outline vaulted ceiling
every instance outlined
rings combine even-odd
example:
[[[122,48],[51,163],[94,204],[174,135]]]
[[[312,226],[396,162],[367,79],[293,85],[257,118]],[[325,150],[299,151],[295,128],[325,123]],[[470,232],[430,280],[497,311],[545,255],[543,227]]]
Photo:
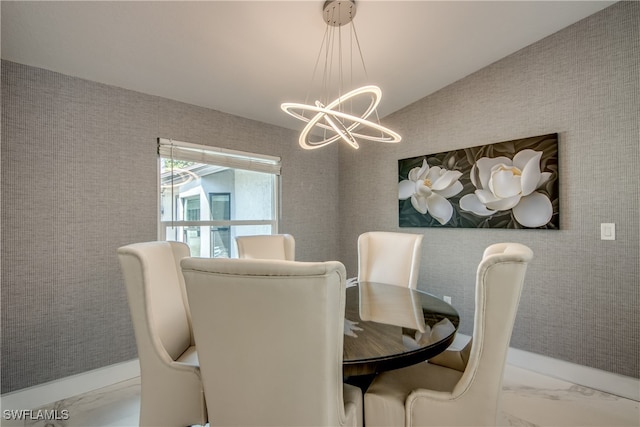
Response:
[[[109,2],[87,1],[1,1],[1,54],[3,59],[201,106],[293,129],[301,129],[301,123],[281,111],[280,104],[285,101],[302,102],[308,90],[325,29],[322,13],[323,1],[117,1]],[[357,2],[356,27],[369,78],[383,89],[383,98],[378,110],[381,118],[614,3],[610,1],[399,1],[361,0]]]

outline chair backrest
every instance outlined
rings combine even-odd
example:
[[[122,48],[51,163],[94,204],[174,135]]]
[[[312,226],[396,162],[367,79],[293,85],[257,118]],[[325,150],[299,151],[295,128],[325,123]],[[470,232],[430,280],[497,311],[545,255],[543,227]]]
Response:
[[[124,277],[140,361],[142,370],[148,365],[144,362],[149,359],[169,361],[175,360],[193,344],[190,315],[184,283],[179,264],[181,259],[189,256],[189,248],[185,243],[157,241],[133,244],[121,247],[117,250]]]
[[[337,261],[312,263],[272,260],[186,258],[181,262],[193,319],[193,326],[211,425],[272,426],[335,426],[344,424],[343,383],[342,371],[345,298],[345,267]]]
[[[494,423],[498,415],[505,362],[528,264],[533,257],[533,252],[527,246],[517,243],[498,243],[487,248],[477,269],[476,284],[474,328],[467,365],[462,376],[452,392],[455,397],[467,393],[470,400],[482,402],[476,406],[485,410],[473,412],[477,425],[482,425]]]
[[[423,235],[405,233],[385,232],[376,231],[361,234],[358,239],[358,281],[364,281],[379,282],[412,288],[416,288],[418,279]]]
[[[290,234],[277,234],[275,235],[266,235],[240,236],[236,237],[239,258],[262,259],[291,260],[295,260],[295,239]]]

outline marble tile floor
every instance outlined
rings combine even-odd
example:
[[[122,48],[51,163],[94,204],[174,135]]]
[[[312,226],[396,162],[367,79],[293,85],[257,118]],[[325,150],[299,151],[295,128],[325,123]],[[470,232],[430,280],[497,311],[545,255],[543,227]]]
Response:
[[[504,425],[529,427],[544,426],[564,427],[573,426],[598,426],[602,427],[629,426],[640,427],[640,413],[639,402],[623,398],[556,379],[507,364],[503,386],[503,411]],[[46,427],[130,427],[138,425],[140,386],[139,378],[137,378],[75,397],[63,400],[40,409],[69,410],[69,419],[62,421],[8,421],[3,419],[1,425],[6,427],[23,426]]]

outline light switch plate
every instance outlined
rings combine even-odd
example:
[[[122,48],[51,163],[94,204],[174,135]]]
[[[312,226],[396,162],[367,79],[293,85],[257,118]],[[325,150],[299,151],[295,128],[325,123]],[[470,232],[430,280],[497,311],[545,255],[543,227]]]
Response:
[[[615,224],[613,223],[601,223],[601,240],[615,240]]]

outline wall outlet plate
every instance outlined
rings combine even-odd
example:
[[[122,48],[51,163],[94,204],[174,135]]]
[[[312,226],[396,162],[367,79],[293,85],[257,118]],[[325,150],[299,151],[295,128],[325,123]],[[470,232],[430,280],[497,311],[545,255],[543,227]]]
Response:
[[[601,240],[615,240],[615,223],[601,223]]]

